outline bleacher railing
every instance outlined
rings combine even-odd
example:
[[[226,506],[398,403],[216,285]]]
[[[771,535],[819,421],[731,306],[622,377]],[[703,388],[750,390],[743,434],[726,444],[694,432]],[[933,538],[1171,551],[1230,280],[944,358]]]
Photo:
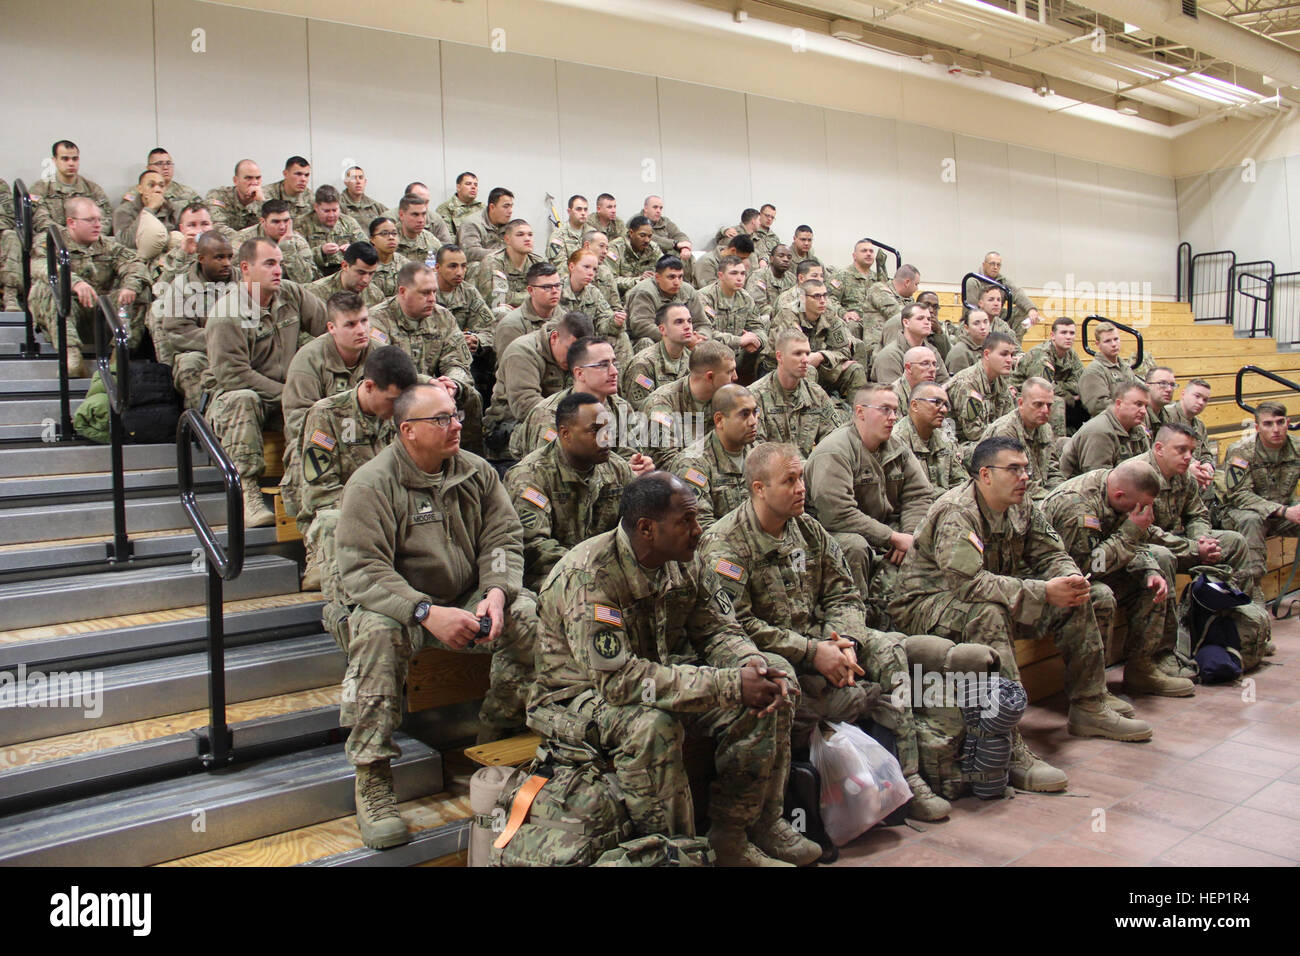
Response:
[[[976,272],[969,272],[963,276],[959,286],[964,314],[966,305],[975,306],[978,294],[974,297],[968,297],[966,293],[968,280],[973,278],[984,285],[993,286],[1001,290],[1003,294],[1002,317],[1009,327],[1012,313],[1011,292],[1007,286],[998,280]]]
[[[60,404],[60,425],[57,441],[72,441],[75,436],[71,417],[68,371],[66,362],[67,346],[67,322],[71,309],[72,296],[70,256],[58,228],[52,225],[46,229],[46,252],[47,276],[53,298],[56,319]]]
[[[128,538],[126,527],[123,447],[126,439],[122,416],[129,406],[129,320],[114,310],[107,296],[101,295],[97,299],[98,311],[95,321],[96,369],[109,401],[111,461],[113,494],[114,538],[107,546],[107,557],[110,563],[131,561],[134,548]]]
[[[1236,254],[1229,249],[1192,255],[1189,264],[1188,299],[1196,321],[1219,321],[1231,325],[1233,292],[1232,277],[1233,269],[1236,264]]]
[[[20,349],[20,356],[26,359],[39,358],[40,348],[35,335],[35,324],[30,299],[31,277],[31,252],[33,244],[33,226],[31,197],[23,180],[15,180],[13,191],[16,230],[21,250],[21,268],[22,284],[21,293],[24,302],[25,320],[25,341]]]
[[[871,242],[875,246],[877,250],[881,250],[892,254],[895,259],[895,272],[903,263],[901,251],[894,247],[879,240],[868,237],[867,241]]]
[[[1117,329],[1135,337],[1137,341],[1137,350],[1134,358],[1130,364],[1131,368],[1136,369],[1141,365],[1144,355],[1144,339],[1141,332],[1135,328],[1104,316],[1094,314],[1084,318],[1081,330],[1082,347],[1086,354],[1094,357],[1098,354],[1095,349],[1091,348],[1088,341],[1088,328],[1093,323],[1109,323]]]
[[[1235,264],[1231,271],[1231,282],[1233,293],[1229,302],[1230,318],[1235,331],[1247,333],[1251,339],[1260,335],[1271,337],[1273,332],[1273,284],[1276,267],[1272,261],[1262,260]]]
[[[1300,344],[1300,272],[1277,273],[1273,276],[1272,285],[1273,304],[1272,309],[1273,335],[1280,345],[1293,345]]]
[[[236,579],[242,571],[245,547],[242,481],[233,463],[201,415],[192,409],[182,413],[177,432],[177,469],[181,503],[191,526],[202,545],[207,571],[206,598],[208,618],[209,686],[209,723],[201,754],[202,764],[209,770],[229,765],[234,759],[231,732],[226,719],[226,697],[224,651],[223,582]],[[221,475],[226,497],[226,547],[222,546],[196,501],[192,446],[197,439]]]

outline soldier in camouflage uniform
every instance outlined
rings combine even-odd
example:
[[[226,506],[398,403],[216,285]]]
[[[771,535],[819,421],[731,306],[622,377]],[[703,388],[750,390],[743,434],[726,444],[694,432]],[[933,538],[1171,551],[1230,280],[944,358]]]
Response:
[[[757,256],[762,263],[768,263],[773,256],[776,247],[782,244],[778,236],[771,229],[776,213],[776,208],[770,204],[765,204],[759,207],[759,220],[754,235]]]
[[[300,285],[308,284],[319,277],[310,247],[304,238],[294,233],[290,207],[284,200],[268,199],[261,206],[261,217],[258,224],[236,233],[231,244],[237,249],[250,239],[266,239],[277,243],[283,255],[282,269],[285,278]]]
[[[239,254],[240,281],[213,306],[204,330],[209,366],[203,382],[213,396],[204,414],[242,478],[246,527],[272,526],[276,518],[263,501],[259,482],[264,469],[263,430],[279,422],[284,383],[302,331],[314,336],[326,331],[326,307],[294,282],[281,282],[281,251],[272,241],[263,239],[242,244]]]
[[[878,627],[890,626],[885,601],[892,592],[898,568],[912,545],[912,536],[936,495],[923,468],[904,443],[891,435],[900,413],[896,397],[890,387],[877,384],[860,389],[853,397],[854,419],[819,443],[807,460],[806,475],[810,507],[815,517],[832,533],[848,559],[853,575]]]
[[[756,400],[759,412],[760,436],[762,440],[792,444],[805,456],[811,453],[816,444],[844,423],[844,416],[821,386],[807,378],[810,367],[810,347],[807,337],[800,329],[786,328],[774,333],[773,347],[776,358],[776,370],[752,383],[750,390]]]
[[[1003,678],[1020,681],[1013,642],[1018,636],[1051,636],[1064,657],[1066,691],[1069,701],[1068,728],[1072,734],[1127,740],[1150,739],[1150,726],[1112,710],[1115,706],[1132,713],[1131,706],[1106,691],[1104,641],[1099,619],[1111,620],[1115,601],[1109,589],[1090,585],[1065,549],[1062,540],[1038,506],[1024,500],[1029,460],[1015,439],[999,437],[984,440],[974,450],[972,466],[973,479],[939,497],[917,529],[914,542],[904,562],[889,606],[895,623],[904,632],[934,634],[958,642],[970,641],[990,646],[997,652]],[[1034,755],[1015,730],[1010,771],[1013,787],[1043,792],[1064,790],[1069,782],[1065,774]]]
[[[611,260],[608,255],[610,243],[608,236],[603,232],[589,228],[583,235],[582,251],[594,253],[597,261],[597,268],[593,282],[613,310],[623,311],[622,297],[617,285],[616,277],[610,265]]]
[[[178,231],[182,237],[179,243],[172,244],[168,251],[152,263],[155,293],[161,294],[158,284],[169,284],[178,276],[188,272],[195,263],[198,241],[202,235],[210,231],[215,231],[229,242],[226,234],[216,230],[208,207],[197,201],[182,208],[178,215]]]
[[[818,258],[813,248],[813,232],[810,226],[806,225],[796,226],[791,243],[792,259],[796,265],[806,260]]]
[[[21,264],[21,241],[17,232],[13,191],[8,182],[0,177],[0,290],[3,294],[3,310],[16,311],[20,309],[20,299],[23,294]]]
[[[478,186],[478,177],[469,171],[458,174],[453,195],[437,207],[436,212],[453,230],[459,238],[461,223],[477,214],[481,214],[485,208],[484,203],[477,200]]]
[[[472,359],[463,333],[452,314],[436,303],[437,283],[435,272],[423,264],[411,262],[398,273],[398,294],[370,314],[372,328],[381,335],[373,336],[378,344],[398,344],[411,356],[418,373],[438,379],[455,398],[457,406],[465,412],[462,444],[468,449],[483,450],[482,420],[483,416],[482,398],[475,387],[470,369]]]
[[[211,229],[198,240],[195,264],[185,273],[176,277],[150,307],[156,321],[161,320],[161,343],[155,343],[159,361],[171,365],[173,386],[183,395],[186,409],[198,409],[204,389],[203,378],[208,366],[205,325],[217,301],[225,295],[235,277],[234,252],[230,244],[220,232]]]
[[[376,218],[383,216],[385,209],[384,204],[366,195],[367,178],[363,169],[358,166],[351,166],[345,172],[343,179],[345,187],[340,194],[340,205],[342,214],[349,217],[368,235],[371,222]]]
[[[988,252],[983,260],[980,269],[982,274],[1001,283],[1010,292],[1012,308],[1010,325],[1017,343],[1022,342],[1025,331],[1040,319],[1036,305],[1020,287],[1001,273],[1002,259],[998,252]],[[965,302],[976,303],[985,289],[995,287],[972,277],[967,280],[963,291]]]
[[[546,327],[516,338],[500,357],[490,407],[485,416],[485,431],[490,435],[503,425],[519,425],[536,404],[565,388],[568,381],[567,353],[570,346],[579,339],[594,336],[594,330],[590,318],[580,313],[568,313]],[[495,438],[491,451],[504,453],[503,435]]]
[[[1096,328],[1097,355],[1079,377],[1079,387],[1082,404],[1090,416],[1100,415],[1111,402],[1114,387],[1123,382],[1141,381],[1129,364],[1120,358],[1120,332],[1108,323],[1099,323]]]
[[[514,193],[502,187],[494,187],[489,194],[487,206],[481,214],[470,216],[461,220],[458,232],[460,243],[470,263],[479,262],[505,245],[504,230],[513,219]]]
[[[664,203],[662,197],[653,195],[647,196],[643,204],[642,214],[647,218],[653,229],[654,242],[667,254],[676,256],[683,261],[687,281],[693,283],[693,244],[685,232],[678,227],[672,220],[663,215]]]
[[[568,220],[554,228],[548,240],[546,251],[546,259],[559,268],[568,261],[570,255],[582,248],[582,238],[587,228],[586,222],[589,207],[587,199],[579,194],[569,197],[567,208]]]
[[[542,328],[564,314],[559,304],[563,292],[564,282],[553,265],[542,260],[529,267],[526,277],[524,297],[519,307],[512,309],[498,322],[494,334],[494,347],[500,355],[520,336]]]
[[[72,302],[65,323],[67,334],[67,352],[64,358],[71,376],[83,375],[82,343],[94,343],[94,323],[99,316],[98,295],[110,296],[112,306],[129,310],[131,346],[137,345],[141,339],[149,291],[149,281],[145,270],[134,252],[112,239],[101,235],[102,221],[96,205],[85,197],[75,196],[62,203],[67,222],[59,230],[70,257]],[[58,319],[54,298],[47,276],[46,243],[40,240],[34,243],[31,268],[32,284],[28,298],[34,321],[44,330],[49,341],[58,347]]]
[[[396,251],[401,229],[396,221],[387,217],[379,217],[370,223],[370,240],[378,255],[378,266],[371,283],[386,299],[391,297],[397,293],[397,276],[401,269],[409,260]]]
[[[338,270],[343,262],[343,256],[350,243],[367,240],[367,233],[354,219],[342,213],[338,191],[333,186],[323,185],[316,190],[312,212],[294,221],[295,232],[306,240],[311,250],[316,271],[321,274],[327,274]]]
[[[468,265],[463,251],[457,244],[447,244],[437,251],[435,272],[437,285],[436,301],[438,306],[451,312],[464,335],[467,348],[474,355],[494,349],[493,331],[495,324],[494,316],[477,290],[465,281]]]
[[[1067,427],[1067,411],[1071,419],[1083,414],[1079,390],[1083,365],[1073,346],[1076,330],[1074,321],[1067,317],[1060,317],[1052,322],[1050,338],[1024,353],[1012,374],[1011,383],[1017,389],[1029,377],[1041,377],[1054,385],[1055,399],[1050,424],[1056,437],[1061,440],[1074,432]]]
[[[825,282],[825,268],[819,260],[809,258],[801,261],[794,267],[795,283],[777,296],[771,319],[772,324],[788,324],[796,321],[804,309],[802,286],[807,281]],[[826,311],[836,317],[840,316],[839,309],[828,292]]]
[[[499,738],[521,728],[530,684],[537,612],[531,592],[522,590],[522,528],[497,474],[485,460],[460,449],[460,412],[444,388],[435,383],[411,387],[397,400],[394,417],[399,434],[390,446],[356,471],[345,487],[336,534],[338,566],[351,611],[340,724],[352,728],[344,751],[356,768],[357,817],[364,841],[371,847],[395,846],[409,837],[395,806],[390,760],[401,755],[392,738],[401,720],[403,687],[411,657],[424,646],[491,655],[491,685],[480,711],[480,742]],[[481,617],[491,619],[487,638],[479,637]]]
[[[211,210],[214,225],[229,237],[258,223],[261,217],[261,206],[266,197],[262,187],[262,173],[258,164],[250,159],[242,159],[235,166],[232,186],[222,187],[211,190],[206,194],[204,202]]]
[[[559,560],[538,597],[540,623],[535,680],[528,710],[529,726],[557,745],[604,752],[612,764],[636,833],[695,835],[695,820],[681,744],[683,731],[714,738],[717,775],[710,789],[711,842],[720,865],[773,865],[806,861],[812,849],[781,819],[793,708],[783,659],[761,653],[743,633],[732,614],[732,600],[717,576],[695,556],[699,536],[694,493],[678,477],[656,473],[636,479],[625,489],[620,527],[583,542]]]
[[[673,255],[665,255],[656,262],[654,276],[640,281],[627,292],[624,298],[627,315],[628,335],[637,351],[659,340],[660,335],[656,323],[656,317],[661,307],[670,303],[682,303],[690,310],[693,326],[702,325],[705,319],[699,297],[694,287],[684,280],[683,261]]]
[[[281,200],[288,204],[292,218],[297,221],[311,214],[313,194],[310,189],[310,164],[303,156],[290,156],[286,161],[281,180],[266,186],[264,192],[266,200]]]
[[[689,370],[690,351],[697,341],[689,308],[683,304],[674,302],[660,307],[656,315],[656,322],[661,340],[637,352],[622,374],[620,394],[636,408],[641,409],[649,395],[657,389],[687,375]]]
[[[62,139],[52,146],[52,154],[54,171],[53,175],[44,175],[31,188],[33,223],[33,234],[38,237],[51,225],[63,226],[68,216],[65,205],[70,198],[85,197],[95,204],[101,216],[103,235],[112,234],[112,211],[105,191],[97,184],[79,175],[80,154],[77,145]]]
[[[768,324],[760,314],[753,298],[744,289],[746,266],[738,256],[726,256],[718,262],[717,278],[699,290],[701,305],[706,321],[697,331],[706,338],[722,342],[732,348],[738,364],[738,372],[743,380],[750,381],[755,377],[760,352],[771,352]]]
[[[398,206],[397,215],[399,226],[399,234],[397,251],[409,261],[428,264],[432,262],[438,249],[443,243],[442,239],[427,228],[428,202],[425,198],[411,194],[403,196]]]
[[[602,442],[610,423],[610,414],[597,397],[586,393],[572,393],[555,408],[557,439],[530,453],[508,471],[504,482],[523,528],[524,586],[537,590],[563,555],[586,539],[616,527],[622,490],[635,477],[628,463]]]
[[[861,323],[858,334],[867,345],[868,351],[873,354],[887,343],[884,326],[892,319],[899,318],[905,306],[912,303],[919,284],[919,270],[910,265],[901,265],[891,280],[877,283],[869,288],[860,312]]]
[[[750,293],[761,316],[770,320],[777,310],[777,303],[783,293],[794,287],[796,277],[792,265],[792,255],[788,247],[779,243],[773,250],[768,264],[749,275],[746,282],[746,290]]]
[[[532,267],[546,261],[533,252],[533,230],[525,220],[512,220],[504,229],[504,246],[487,255],[478,263],[470,267],[470,279],[495,314],[501,318],[523,305],[529,297],[527,276]]]
[[[741,234],[728,240],[715,251],[708,252],[696,259],[693,264],[693,272],[696,288],[701,289],[717,280],[721,259],[730,256],[740,259],[747,271],[757,269],[758,265],[753,254],[753,243],[747,234]]]
[[[969,477],[962,464],[960,449],[944,430],[943,425],[949,405],[944,387],[933,382],[922,382],[912,389],[907,402],[900,401],[899,408],[908,412],[893,429],[892,437],[909,449],[921,464],[936,493],[941,493],[966,481]]]
[[[1118,384],[1113,390],[1111,406],[1092,418],[1066,442],[1060,463],[1062,476],[1067,479],[1096,469],[1113,467],[1123,460],[1145,453],[1151,446],[1150,433],[1145,424],[1151,397],[1146,385],[1136,382]]]
[[[746,388],[736,384],[727,384],[718,389],[712,400],[712,429],[669,460],[669,468],[695,490],[699,507],[699,521],[701,528],[707,531],[712,524],[748,500],[744,477],[745,463],[750,447],[758,437],[758,419],[755,401]]]
[[[793,322],[774,320],[772,328],[775,333],[784,328],[796,327],[807,337],[813,350],[809,361],[817,370],[819,384],[828,392],[847,402],[867,381],[866,373],[861,364],[852,358],[855,340],[846,323],[832,313],[827,304],[828,295],[825,284],[811,279],[800,288],[804,301],[802,310]]]
[[[626,368],[633,358],[632,345],[626,329],[627,315],[621,308],[616,311],[596,282],[599,259],[596,252],[583,247],[571,253],[565,268],[559,271],[562,281],[560,305],[564,312],[580,311],[592,318],[597,333],[614,344],[619,368]]]
[[[1270,535],[1300,536],[1300,505],[1297,501],[1296,487],[1300,477],[1300,439],[1287,431],[1288,421],[1285,405],[1274,402],[1262,402],[1257,405],[1255,415],[1256,433],[1231,445],[1215,478],[1215,484],[1222,507],[1223,527],[1242,533],[1251,551],[1250,570],[1257,584],[1267,569],[1266,539]]]
[[[653,239],[653,228],[646,217],[637,215],[628,222],[626,235],[620,238],[611,238],[608,255],[620,295],[625,298],[632,288],[643,280],[651,277],[655,270],[656,264],[664,255],[664,251]]]
[[[119,204],[113,212],[113,233],[118,242],[134,250],[140,250],[140,242],[137,237],[142,213],[147,211],[154,221],[154,228],[160,225],[168,235],[178,229],[179,206],[174,204],[164,196],[165,184],[160,173],[147,168],[139,177],[136,190],[130,194],[132,198]],[[151,260],[156,259],[161,254],[151,251],[140,256]]]
[[[953,343],[944,361],[949,372],[954,375],[981,360],[983,344],[991,328],[989,315],[980,309],[971,309],[963,316]],[[1013,384],[1019,368],[1013,374]]]
[[[933,364],[931,372],[933,379],[941,384],[949,382],[951,377],[939,350],[931,342],[934,325],[929,310],[924,306],[917,303],[908,303],[902,310],[900,328],[897,336],[886,340],[882,346],[877,342],[872,350],[871,366],[873,378],[882,382],[890,382],[904,373],[906,356],[912,349],[925,348],[931,353]]]
[[[345,292],[357,294],[369,308],[383,303],[387,297],[375,284],[373,280],[379,268],[379,254],[372,244],[364,240],[351,243],[342,255],[342,267],[335,272],[306,284],[303,288],[325,303],[336,293]]]
[[[587,224],[589,229],[603,232],[610,242],[625,236],[628,228],[626,223],[617,217],[617,200],[612,194],[602,193],[597,197],[595,210],[589,215]]]
[[[876,283],[887,282],[889,277],[876,265],[876,249],[871,240],[863,238],[854,244],[851,264],[847,268],[836,271],[828,282],[832,297],[846,320],[851,323],[858,323],[858,329],[869,307],[869,292]]]
[[[1105,586],[1111,590],[1113,605],[1128,623],[1124,647],[1124,680],[1129,693],[1179,697],[1194,696],[1192,681],[1164,673],[1156,662],[1172,655],[1178,639],[1178,607],[1174,597],[1176,562],[1169,550],[1156,543],[1151,534],[1154,520],[1153,502],[1161,487],[1157,470],[1142,460],[1129,460],[1112,469],[1100,469],[1066,480],[1044,500],[1042,508],[1078,567],[1089,567],[1094,587]],[[1100,610],[1097,617],[1102,634],[1108,633],[1109,626]]]
[[[950,379],[947,386],[958,441],[963,444],[963,456],[967,457],[990,423],[1014,409],[1014,402],[1007,385],[1007,379],[1013,364],[1014,342],[1005,334],[991,332],[985,341],[980,361]]]
[[[1029,459],[1031,473],[1028,477],[1027,495],[1032,502],[1039,503],[1063,480],[1057,455],[1055,437],[1048,420],[1056,403],[1051,383],[1042,378],[1032,377],[1021,382],[1016,409],[996,419],[985,429],[982,438],[1001,436],[1013,438],[1022,444]]]
[[[1215,523],[1218,513],[1218,505],[1214,491],[1214,479],[1216,467],[1215,452],[1210,448],[1207,429],[1204,422],[1199,416],[1208,403],[1211,393],[1211,387],[1205,379],[1192,379],[1185,385],[1179,401],[1166,407],[1165,422],[1185,425],[1193,431],[1197,440],[1192,461],[1187,472],[1197,481],[1202,498],[1210,512],[1211,523]]]
[[[712,399],[719,389],[736,380],[735,361],[730,349],[718,342],[702,342],[691,350],[687,376],[660,386],[645,399],[641,412],[647,423],[649,453],[658,467],[666,467],[672,456],[711,430],[713,414]]]
[[[738,622],[759,648],[782,656],[798,676],[801,692],[793,730],[795,746],[804,747],[820,719],[853,722],[868,716],[894,731],[900,762],[913,796],[908,815],[925,821],[947,817],[951,805],[933,792],[919,775],[919,757],[911,707],[912,693],[902,634],[877,631],[866,625],[864,605],[839,546],[823,526],[804,512],[803,464],[794,446],[765,443],[754,449],[745,468],[746,497],[743,504],[721,519],[704,536],[700,551],[703,563],[714,570],[731,597]],[[869,689],[855,681],[859,675],[880,687]]]
[[[196,190],[174,179],[175,163],[167,150],[158,146],[148,153],[146,167],[157,172],[164,178],[164,196],[172,205],[178,211],[190,203],[201,202],[201,196]],[[134,192],[129,192],[123,196],[123,201],[130,202],[135,198]]]

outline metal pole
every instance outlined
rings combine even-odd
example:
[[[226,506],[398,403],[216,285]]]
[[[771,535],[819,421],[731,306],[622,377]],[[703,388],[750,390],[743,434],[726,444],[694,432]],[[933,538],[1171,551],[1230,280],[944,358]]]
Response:
[[[226,695],[224,657],[223,579],[213,562],[208,561],[207,585],[206,590],[209,630],[209,697],[210,701],[209,740],[209,754],[204,757],[205,765],[210,769],[227,765],[231,760],[231,742],[230,731],[226,721]]]

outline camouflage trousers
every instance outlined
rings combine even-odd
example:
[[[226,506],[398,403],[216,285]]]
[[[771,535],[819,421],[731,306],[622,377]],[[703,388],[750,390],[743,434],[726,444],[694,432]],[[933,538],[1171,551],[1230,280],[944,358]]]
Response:
[[[145,324],[149,332],[153,345],[155,357],[158,362],[169,366],[173,365],[174,354],[163,329],[164,317],[161,313],[164,303],[156,299],[146,311]]]
[[[316,512],[303,532],[304,545],[307,551],[309,564],[313,557],[319,567],[322,597],[328,602],[346,603],[346,597],[337,563],[337,551],[335,533],[341,512],[338,508],[327,508]]]
[[[1249,593],[1255,584],[1255,578],[1251,571],[1253,556],[1244,536],[1236,531],[1212,530],[1207,535],[1218,541],[1222,556],[1217,566],[1231,569],[1230,582],[1236,587]],[[1192,546],[1184,553],[1175,555],[1178,572],[1184,573],[1195,567],[1207,565],[1201,559],[1193,541]]]
[[[886,555],[874,549],[863,536],[855,533],[833,533],[833,537],[840,546],[848,563],[851,573],[866,606],[867,623],[872,627],[887,629],[893,627],[888,607],[890,596],[894,591],[900,567],[888,560]]]
[[[868,378],[865,368],[857,361],[850,361],[846,363],[834,363],[830,361],[823,361],[816,371],[818,384],[829,393],[836,395],[851,403],[856,392],[867,384]]]
[[[1128,622],[1123,651],[1126,659],[1150,660],[1175,648],[1177,641],[1177,597],[1175,591],[1176,559],[1168,549],[1157,545],[1148,545],[1148,549],[1158,561],[1167,586],[1167,598],[1157,605],[1154,600],[1154,593],[1146,584],[1150,572],[1125,569],[1095,578],[1093,582],[1094,594],[1099,586],[1109,588],[1115,609]],[[1104,624],[1100,612],[1097,616],[1103,637],[1109,633],[1110,627]]]
[[[204,390],[202,383],[203,377],[209,366],[207,354],[201,350],[173,354],[171,363],[173,384],[184,400],[184,408],[197,410],[201,401]]]
[[[1223,527],[1241,533],[1249,550],[1249,558],[1246,567],[1255,585],[1267,571],[1267,537],[1271,535],[1300,536],[1300,526],[1278,516],[1264,517],[1253,511],[1228,508],[1223,517]]]
[[[485,454],[483,421],[484,411],[482,397],[476,388],[462,385],[457,393],[457,404],[465,413],[461,438],[461,444],[466,450],[481,456]]]
[[[245,483],[258,480],[264,471],[263,432],[266,427],[277,428],[281,419],[279,401],[266,402],[250,388],[217,393],[206,409],[205,417]]]
[[[958,643],[971,642],[991,646],[999,655],[1001,676],[1021,683],[1013,642],[1017,638],[1040,638],[1050,634],[1064,659],[1066,692],[1071,703],[1100,702],[1106,691],[1103,635],[1109,632],[1115,609],[1114,598],[1110,588],[1093,583],[1089,603],[1078,607],[1062,608],[1046,605],[1033,622],[1013,622],[1007,608],[997,603],[961,601],[945,591],[918,599],[906,608],[895,608],[895,624],[908,633],[937,635]]]
[[[343,683],[340,725],[352,728],[345,747],[349,759],[355,766],[401,756],[391,737],[401,723],[403,691],[411,658],[425,647],[436,647],[454,653],[491,654],[490,687],[479,713],[480,724],[500,731],[513,731],[523,727],[525,703],[533,678],[533,654],[537,630],[535,595],[524,589],[507,609],[503,629],[494,644],[476,644],[457,652],[412,622],[402,624],[389,617],[357,606],[349,616],[348,664]],[[458,606],[472,612],[482,598],[476,589]]]
[[[284,449],[282,455],[283,474],[279,485],[281,501],[286,513],[292,517],[296,517],[301,507],[302,481],[301,457],[298,446],[301,435],[290,437],[286,431]]]
[[[552,716],[581,740],[566,742],[595,746],[610,759],[624,794],[624,802],[638,834],[696,835],[694,807],[682,751],[685,734],[713,738],[716,775],[710,786],[709,814],[714,825],[747,829],[774,822],[781,813],[789,770],[791,730],[794,708],[786,704],[762,719],[748,708],[729,709],[715,708],[700,714],[671,713],[646,704],[615,706],[592,692],[575,698],[567,708],[551,704],[541,710],[560,713],[552,715],[533,715],[529,723],[536,726]],[[779,656],[767,654],[770,664],[788,672],[790,666]]]
[[[35,276],[28,297],[35,325],[44,331],[50,343],[56,347],[58,342],[58,326],[54,298],[48,283]],[[69,349],[80,348],[84,351],[93,349],[95,341],[94,323],[99,315],[98,305],[92,308],[81,306],[74,293],[65,325],[67,330],[67,344]],[[145,327],[145,317],[149,310],[148,304],[138,299],[129,308],[130,346],[133,350],[141,341]],[[116,304],[116,290],[109,294],[110,302]]]
[[[16,231],[11,229],[0,234],[0,284],[3,294],[3,309],[9,311],[19,311],[22,291],[22,261],[21,244]]]

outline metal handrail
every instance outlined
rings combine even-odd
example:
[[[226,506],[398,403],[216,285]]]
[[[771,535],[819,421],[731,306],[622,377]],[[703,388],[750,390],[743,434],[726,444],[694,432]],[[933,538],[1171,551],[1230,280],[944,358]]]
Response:
[[[883,250],[894,255],[896,262],[896,269],[902,265],[902,258],[901,251],[892,246],[875,239],[868,237],[868,241],[872,243],[878,250]]]
[[[975,302],[967,303],[965,292],[967,280],[974,277],[981,282],[995,287],[1001,290],[1003,294],[1002,316],[1007,325],[1011,325],[1012,307],[1011,299],[1012,295],[1011,290],[1001,281],[976,272],[969,272],[962,277],[959,287],[959,291],[962,299],[963,307],[967,305],[974,306]]]
[[[15,224],[21,251],[22,294],[24,303],[25,321],[25,341],[20,350],[21,357],[30,359],[39,357],[40,347],[35,334],[35,321],[30,299],[31,277],[31,251],[33,244],[32,204],[30,195],[23,180],[15,180],[13,188],[13,197],[15,208]]]
[[[1096,356],[1097,352],[1088,346],[1088,327],[1093,321],[1108,323],[1117,329],[1133,335],[1137,340],[1137,351],[1133,360],[1130,364],[1130,368],[1136,369],[1141,365],[1144,354],[1144,339],[1140,331],[1130,326],[1104,316],[1094,314],[1086,317],[1082,324],[1081,336],[1083,350],[1090,356]]]
[[[71,258],[57,226],[52,225],[47,228],[45,240],[47,276],[53,298],[56,318],[60,403],[60,426],[58,441],[71,441],[75,435],[72,422],[67,363],[67,323],[71,308],[72,295],[71,272]]]
[[[1256,414],[1256,407],[1245,402],[1243,395],[1242,385],[1244,377],[1248,374],[1257,374],[1273,381],[1289,389],[1300,392],[1300,384],[1285,378],[1273,372],[1254,365],[1245,365],[1238,370],[1235,381],[1235,396],[1236,404],[1242,409],[1252,415]],[[1293,431],[1300,430],[1300,421],[1288,424],[1288,430]]]
[[[1252,300],[1252,308],[1250,337],[1254,339],[1258,330],[1257,325],[1257,319],[1260,302],[1264,304],[1265,314],[1263,334],[1267,337],[1272,337],[1273,276],[1267,276],[1256,273],[1246,272],[1235,272],[1236,278],[1234,292]],[[1260,295],[1242,288],[1243,279],[1251,279],[1263,284],[1266,293]],[[1235,326],[1235,304],[1234,302],[1233,317]]]
[[[128,538],[126,526],[123,450],[126,435],[121,417],[129,406],[129,319],[114,311],[107,296],[101,295],[97,299],[98,311],[95,320],[96,369],[109,401],[111,464],[113,489],[114,539],[106,546],[108,560],[112,563],[128,561],[133,557],[133,547]],[[115,356],[116,370],[110,368]]]
[[[1195,279],[1198,261],[1220,256],[1228,256],[1228,273],[1229,277],[1236,265],[1236,253],[1232,250],[1217,250],[1209,252],[1199,253],[1192,256],[1189,263],[1188,276],[1188,302],[1193,305],[1194,320],[1200,321],[1200,317],[1195,315],[1196,295]],[[1231,281],[1224,290],[1225,300],[1223,308],[1224,315],[1208,316],[1206,321],[1213,321],[1222,320],[1227,324],[1232,324],[1232,306]],[[1220,290],[1212,290],[1201,295],[1207,295],[1218,292]]]
[[[224,649],[223,582],[236,579],[243,569],[245,536],[242,481],[233,463],[204,419],[197,411],[191,409],[182,413],[177,431],[177,469],[181,503],[191,526],[203,547],[207,569],[206,593],[209,630],[209,702],[210,718],[201,759],[207,769],[216,769],[233,762],[231,732],[226,720],[226,699]],[[196,499],[193,466],[193,443],[199,442],[221,474],[226,497],[227,543],[224,549],[200,509]]]
[[[1191,270],[1192,248],[1190,242],[1184,241],[1178,245],[1176,252],[1176,300],[1180,302],[1191,302]]]

